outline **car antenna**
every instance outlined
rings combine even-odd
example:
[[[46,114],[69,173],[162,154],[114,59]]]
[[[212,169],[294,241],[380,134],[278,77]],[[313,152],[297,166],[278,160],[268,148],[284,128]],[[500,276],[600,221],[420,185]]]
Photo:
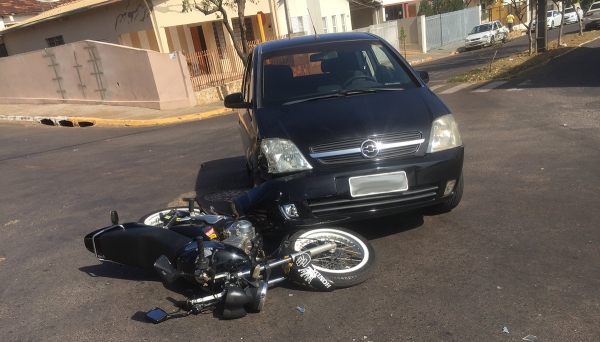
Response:
[[[310,18],[314,33],[315,33],[315,38],[318,38],[317,32],[313,22],[311,14],[309,9],[307,7],[308,15],[309,13],[309,18]]]

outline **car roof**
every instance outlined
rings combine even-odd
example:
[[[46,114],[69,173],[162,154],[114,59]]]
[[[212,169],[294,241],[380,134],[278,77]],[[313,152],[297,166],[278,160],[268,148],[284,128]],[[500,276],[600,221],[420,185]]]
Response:
[[[277,50],[297,47],[308,46],[316,44],[341,42],[355,40],[369,40],[373,41],[380,40],[379,37],[369,33],[361,32],[345,32],[341,33],[332,33],[302,36],[282,39],[261,43],[260,46],[262,53],[266,53]]]

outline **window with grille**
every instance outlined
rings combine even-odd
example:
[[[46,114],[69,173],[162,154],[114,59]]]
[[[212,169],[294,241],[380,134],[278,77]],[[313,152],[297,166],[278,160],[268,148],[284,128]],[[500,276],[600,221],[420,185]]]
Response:
[[[255,40],[255,38],[253,30],[252,21],[250,17],[245,17],[244,19],[245,27],[246,25],[245,37],[247,41],[251,41]],[[232,18],[232,22],[235,39],[235,42],[241,44],[241,35],[240,33],[241,31],[239,27],[239,18]]]
[[[328,33],[327,24],[327,17],[322,17],[323,31],[324,33]]]
[[[337,32],[337,22],[336,15],[332,15],[331,20],[332,18],[332,28],[333,32]]]
[[[216,22],[212,22],[213,30],[216,44],[219,56],[221,59],[225,58],[223,52],[223,50],[226,46],[224,33],[222,24],[221,20]]]
[[[342,32],[346,32],[346,19],[345,14],[341,14],[341,22]]]
[[[53,37],[49,38],[46,38],[46,43],[48,47],[52,47],[56,46],[63,45],[65,44],[62,35]]]

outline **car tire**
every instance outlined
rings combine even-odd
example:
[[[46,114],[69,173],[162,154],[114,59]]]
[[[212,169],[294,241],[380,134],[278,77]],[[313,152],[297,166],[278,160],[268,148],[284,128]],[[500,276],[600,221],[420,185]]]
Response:
[[[554,28],[554,21],[552,21],[550,29],[551,30],[555,29]]]
[[[435,215],[444,213],[448,212],[457,207],[460,202],[462,198],[464,186],[464,178],[462,172],[457,184],[454,192],[445,202],[426,208],[427,214]]]
[[[507,43],[508,41],[508,34],[504,34],[502,41],[503,43]]]
[[[496,37],[492,36],[490,38],[490,46],[493,46],[495,43],[495,38]]]

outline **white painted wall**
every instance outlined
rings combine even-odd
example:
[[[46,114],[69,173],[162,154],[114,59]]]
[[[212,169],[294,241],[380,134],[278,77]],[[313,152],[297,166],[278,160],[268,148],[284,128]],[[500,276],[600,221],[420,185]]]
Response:
[[[352,31],[352,26],[350,16],[350,7],[347,0],[287,0],[289,15],[293,32],[291,33],[298,33],[302,31],[307,35],[314,34],[315,28],[318,33],[324,33],[322,22],[325,16],[327,23],[328,32],[333,32],[332,27],[332,16],[336,16],[337,32],[342,32],[342,15],[345,15],[345,31]],[[277,20],[279,24],[278,28],[281,35],[288,33],[283,0],[275,0],[276,4],[276,8],[275,12],[278,17]],[[309,16],[309,7],[311,10]]]

